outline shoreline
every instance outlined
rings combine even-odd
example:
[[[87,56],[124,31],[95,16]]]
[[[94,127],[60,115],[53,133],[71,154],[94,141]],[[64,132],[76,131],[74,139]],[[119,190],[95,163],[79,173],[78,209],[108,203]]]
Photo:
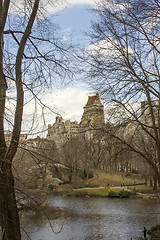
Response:
[[[87,187],[74,189],[70,189],[58,187],[58,188],[52,191],[50,191],[50,194],[53,194],[58,195],[58,194],[66,196],[87,197],[107,197],[114,198],[118,197],[125,198],[138,198],[155,199],[159,199],[160,197],[160,191],[158,191],[155,193],[144,193],[132,190],[133,189],[130,189],[126,186],[122,187],[99,187],[91,188]]]

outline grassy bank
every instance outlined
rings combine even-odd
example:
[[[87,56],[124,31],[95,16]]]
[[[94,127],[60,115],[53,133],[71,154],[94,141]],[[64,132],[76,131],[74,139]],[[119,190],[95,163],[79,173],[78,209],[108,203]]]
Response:
[[[119,189],[113,188],[86,188],[74,189],[58,187],[56,190],[52,191],[53,194],[60,194],[64,196],[69,196],[84,197],[88,196],[89,197],[120,197],[125,198],[130,196],[130,192],[126,191],[123,191]]]
[[[160,189],[155,189],[157,190],[153,189],[153,187],[142,185],[135,185],[137,186],[132,186],[127,188],[133,191],[138,193],[149,194],[160,194]]]
[[[110,192],[111,192],[110,188],[93,188],[95,189],[88,188],[84,189],[86,188],[82,189],[79,189],[73,190],[73,195],[78,196],[95,196],[104,197],[108,197],[109,193]],[[113,189],[111,190],[115,192],[115,196],[116,194],[118,197],[118,195],[120,191],[121,190],[115,189]]]
[[[71,185],[66,185],[57,187],[56,186],[56,190],[49,192],[52,194],[60,194],[64,196],[72,196],[83,197],[88,196],[93,197],[91,196],[102,197],[120,197],[124,198],[133,197],[140,197],[151,198],[156,197],[156,198],[160,196],[160,190],[153,190],[153,188],[148,186],[140,185],[132,186],[125,189],[118,187],[120,188],[109,187],[105,187],[89,188],[89,187],[73,189]]]

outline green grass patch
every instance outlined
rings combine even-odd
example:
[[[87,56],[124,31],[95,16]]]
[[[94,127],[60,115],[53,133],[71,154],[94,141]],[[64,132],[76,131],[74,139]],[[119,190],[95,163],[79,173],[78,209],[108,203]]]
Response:
[[[110,188],[98,188],[90,189],[92,188],[87,188],[85,189],[78,189],[74,190],[74,195],[77,196],[91,196],[108,197],[109,193],[111,190]],[[119,189],[113,189],[112,188],[112,191],[116,192],[114,193],[118,195],[120,191]]]
[[[128,187],[129,189],[134,191],[142,193],[150,194],[154,193],[152,194],[157,193],[158,190],[154,190],[153,187],[142,185],[138,185],[136,186]]]
[[[127,198],[130,196],[130,192],[124,191],[118,190],[120,189],[110,188],[90,188],[72,189],[69,188],[67,189],[64,187],[59,187],[54,191],[50,191],[54,194],[60,194],[65,196],[69,196],[84,197],[88,196],[93,197],[91,196],[100,197],[108,197],[112,198],[116,197]]]

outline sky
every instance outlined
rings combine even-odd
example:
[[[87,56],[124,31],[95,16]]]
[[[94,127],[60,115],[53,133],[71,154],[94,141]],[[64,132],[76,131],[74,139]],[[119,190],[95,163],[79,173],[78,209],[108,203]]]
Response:
[[[36,123],[33,128],[35,132],[39,132],[42,128],[45,130],[49,124],[53,125],[55,121],[56,114],[60,114],[64,120],[70,119],[72,121],[76,121],[80,122],[83,112],[83,108],[87,102],[88,96],[93,94],[93,89],[89,89],[89,86],[84,83],[77,81],[76,76],[73,82],[60,89],[53,89],[48,92],[43,96],[42,100],[47,106],[53,110],[53,112],[46,109],[42,112],[45,113],[45,120],[42,114],[41,106],[36,106],[38,114]],[[50,10],[51,13],[54,18],[55,23],[59,25],[62,35],[67,38],[67,35],[71,35],[75,43],[87,45],[89,43],[83,32],[90,28],[91,20],[94,20],[94,16],[89,9],[94,6],[94,0],[69,0],[67,4],[63,4],[54,11]],[[23,130],[26,129],[26,120],[30,122],[30,118],[32,114],[35,110],[34,103],[30,102],[24,109],[23,126]],[[40,136],[45,136],[47,132],[46,131]],[[28,130],[30,128],[28,124]]]

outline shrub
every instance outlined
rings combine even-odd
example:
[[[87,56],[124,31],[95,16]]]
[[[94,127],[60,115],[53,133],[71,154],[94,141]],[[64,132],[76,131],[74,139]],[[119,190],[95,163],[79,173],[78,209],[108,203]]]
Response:
[[[58,168],[53,166],[53,167],[50,168],[51,174],[52,172],[52,176],[53,178],[57,178],[61,180],[62,180],[62,174],[58,169]]]
[[[84,168],[83,174],[83,178],[86,179],[87,177],[87,173],[85,169]]]
[[[130,197],[130,192],[128,191],[120,191],[119,194],[121,198],[126,198]]]
[[[84,179],[86,179],[87,174],[85,170],[77,170],[76,174],[79,178]]]
[[[132,168],[131,173],[135,174],[139,174],[139,173],[136,169],[133,169]]]
[[[152,237],[156,239],[159,239],[160,233],[160,225],[156,225],[158,226],[151,227],[151,229],[146,232]]]
[[[94,176],[92,171],[88,172],[84,169],[85,170],[78,170],[77,172],[77,176],[81,178],[82,179],[87,179],[88,176],[88,179],[93,178],[93,176]]]
[[[113,197],[120,197],[119,192],[111,191],[108,193],[108,197],[112,198]]]
[[[72,175],[70,173],[69,178],[69,182],[72,182]]]
[[[94,177],[93,172],[89,172],[88,175],[88,179],[93,178]]]

